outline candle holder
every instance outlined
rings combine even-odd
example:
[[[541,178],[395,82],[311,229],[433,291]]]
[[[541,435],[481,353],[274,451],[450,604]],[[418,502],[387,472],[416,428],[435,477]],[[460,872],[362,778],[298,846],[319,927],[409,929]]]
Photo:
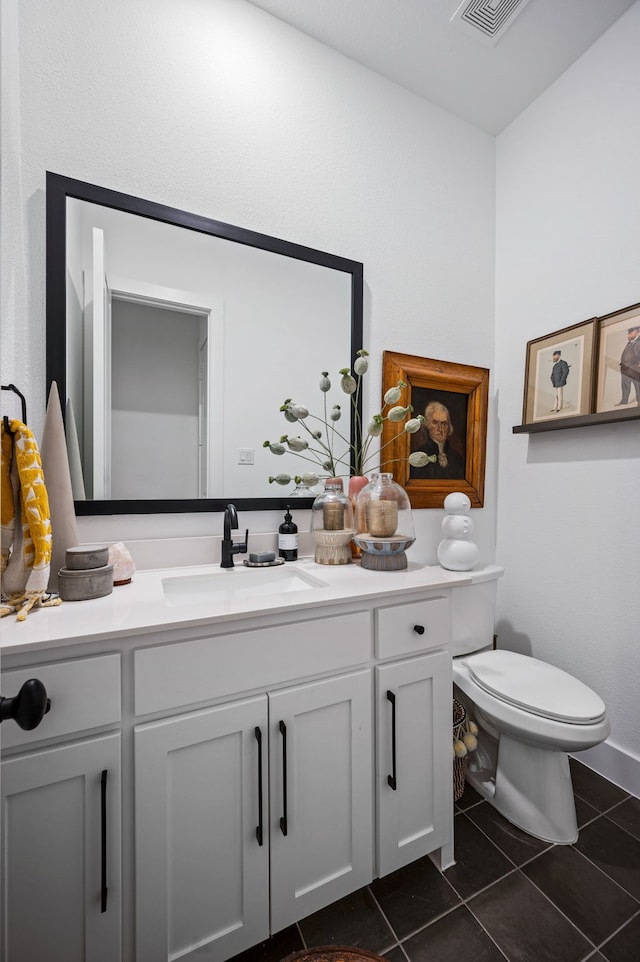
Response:
[[[342,480],[338,478],[327,478],[325,482],[323,491],[313,502],[311,516],[311,533],[315,543],[314,559],[316,563],[331,565],[349,564],[352,560],[350,543],[354,533],[352,505],[350,499],[344,494]]]
[[[362,552],[361,567],[373,570],[391,571],[405,569],[408,564],[406,551],[415,541],[414,530],[410,502],[405,490],[394,481],[390,473],[373,474],[370,483],[359,492],[356,502],[356,516],[358,520],[358,528],[353,539]]]

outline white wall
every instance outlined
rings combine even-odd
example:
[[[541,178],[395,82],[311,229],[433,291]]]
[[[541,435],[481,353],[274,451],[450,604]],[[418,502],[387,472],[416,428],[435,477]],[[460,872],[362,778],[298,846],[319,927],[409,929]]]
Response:
[[[512,435],[511,427],[521,422],[526,341],[640,301],[639,244],[640,192],[638,188],[640,59],[640,5],[636,4],[573,66],[497,139],[496,387],[499,399],[499,455],[497,559],[506,569],[499,591],[499,645],[534,654],[570,671],[601,693],[613,721],[610,743],[628,753],[627,759],[603,750],[593,754],[593,764],[640,795],[640,731],[637,708],[640,685],[640,432],[639,421],[531,435]]]
[[[32,424],[42,425],[45,399],[44,338],[44,178],[46,169],[362,261],[365,266],[365,345],[372,354],[368,410],[378,409],[383,349],[489,367],[493,364],[494,142],[491,138],[240,0],[112,0],[108,5],[98,0],[3,0],[2,42],[20,42],[20,102],[15,104],[16,74],[10,72],[3,104],[4,129],[16,135],[4,145],[6,230],[26,244],[5,245],[2,287],[9,319],[1,376],[26,387]],[[219,532],[221,517],[202,515],[81,522],[82,536],[119,538]],[[494,431],[490,433],[485,509],[474,512],[483,560],[493,560],[495,531]],[[433,561],[440,536],[440,511],[427,511],[417,519],[417,556]],[[315,369],[313,356],[295,360]],[[15,306],[9,274],[15,276]]]

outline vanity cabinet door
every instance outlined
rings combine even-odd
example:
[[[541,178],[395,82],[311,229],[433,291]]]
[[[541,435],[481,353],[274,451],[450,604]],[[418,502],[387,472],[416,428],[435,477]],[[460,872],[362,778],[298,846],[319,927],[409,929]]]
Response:
[[[135,786],[136,962],[162,962],[169,959],[190,958],[215,962],[232,956],[266,938],[269,933],[269,849],[267,803],[267,699],[264,695],[136,727],[135,731]]]
[[[276,932],[368,883],[373,876],[372,787],[372,708],[371,671],[367,669],[269,694],[271,821],[271,931]]]
[[[120,734],[114,734],[5,759],[2,763],[2,862],[3,866],[2,959],[7,962],[56,958],[71,962],[117,962],[121,957],[120,805]]]
[[[446,651],[376,666],[377,751],[376,756],[376,772],[378,815],[377,831],[378,875],[383,876],[447,843],[450,837],[452,808],[451,657]]]

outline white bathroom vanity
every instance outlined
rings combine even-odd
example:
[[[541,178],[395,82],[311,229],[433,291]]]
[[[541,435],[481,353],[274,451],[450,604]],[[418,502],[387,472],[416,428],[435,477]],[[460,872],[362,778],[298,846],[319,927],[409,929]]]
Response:
[[[105,598],[33,612],[24,624],[5,618],[2,627],[3,695],[14,696],[29,677],[43,681],[52,705],[37,729],[26,732],[13,723],[2,725],[3,883],[3,958],[8,962],[51,957],[69,962],[156,962],[181,958],[221,962],[373,880],[429,853],[441,868],[453,863],[451,656],[455,643],[474,636],[491,644],[497,566],[462,573],[412,563],[405,572],[370,572],[357,565],[335,568],[304,560],[276,568],[222,570],[215,566],[136,572],[133,582]]]

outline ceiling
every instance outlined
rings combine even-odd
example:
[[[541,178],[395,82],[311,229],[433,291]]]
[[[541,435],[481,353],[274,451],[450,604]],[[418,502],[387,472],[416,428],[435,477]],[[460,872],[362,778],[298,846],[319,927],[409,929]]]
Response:
[[[491,28],[499,26],[498,16],[504,16],[506,25],[493,45],[479,28],[451,20],[462,0],[250,0],[248,1],[337,51],[489,133],[497,134],[562,74],[636,0],[468,0],[461,9],[473,7]]]

